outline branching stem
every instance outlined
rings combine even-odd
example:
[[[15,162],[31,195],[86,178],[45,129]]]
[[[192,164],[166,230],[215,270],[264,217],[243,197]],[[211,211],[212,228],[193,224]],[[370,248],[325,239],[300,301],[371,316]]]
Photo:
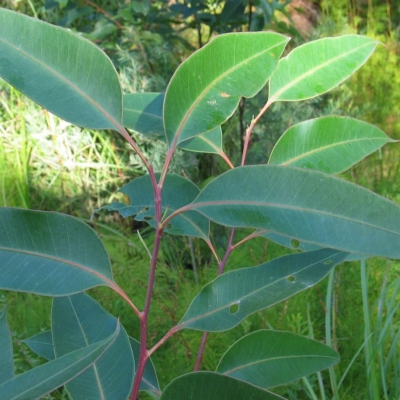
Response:
[[[244,143],[242,157],[241,166],[244,166],[245,164],[246,159],[250,140],[251,135],[255,125],[257,124],[260,119],[270,106],[272,103],[271,99],[270,99],[261,110],[258,115],[254,118],[252,120],[249,126],[246,131],[245,141]]]

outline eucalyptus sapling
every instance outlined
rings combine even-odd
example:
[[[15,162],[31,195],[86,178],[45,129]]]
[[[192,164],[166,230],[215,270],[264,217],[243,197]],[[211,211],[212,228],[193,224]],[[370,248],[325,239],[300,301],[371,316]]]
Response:
[[[367,37],[352,35],[317,40],[298,47],[282,58],[289,38],[273,32],[233,33],[218,36],[183,62],[171,79],[165,93],[122,93],[117,74],[110,60],[98,47],[73,32],[0,8],[0,77],[49,111],[78,126],[116,131],[126,140],[142,161],[149,173],[126,184],[119,190],[129,198],[129,203],[114,202],[101,208],[147,223],[155,229],[147,291],[143,309],[139,308],[114,280],[108,256],[97,234],[86,224],[71,216],[55,213],[7,208],[0,208],[0,289],[54,296],[50,329],[26,340],[26,345],[49,362],[14,377],[13,352],[5,309],[0,314],[0,350],[4,357],[0,369],[0,391],[2,399],[39,398],[65,384],[70,398],[137,399],[141,390],[160,400],[199,399],[280,399],[270,389],[332,366],[340,360],[337,352],[320,342],[288,332],[261,330],[250,333],[231,345],[214,371],[199,371],[208,333],[229,330],[253,313],[271,306],[319,282],[337,265],[345,261],[373,257],[400,258],[400,206],[363,188],[335,176],[392,140],[376,127],[355,119],[331,116],[305,121],[290,127],[275,145],[268,164],[247,166],[246,159],[254,127],[272,104],[281,101],[300,101],[318,96],[339,85],[366,62],[379,42]],[[203,239],[218,264],[215,279],[201,289],[179,321],[153,347],[149,348],[149,318],[161,241],[166,233]],[[183,329],[202,330],[203,336],[193,372],[179,376],[162,389],[150,356],[171,337]],[[235,112],[242,97],[252,98],[268,83],[270,95],[247,129],[240,166],[235,166],[223,150],[222,124]],[[226,171],[200,190],[189,178],[168,172],[177,148],[189,151],[217,154],[226,161]],[[224,272],[232,251],[247,241],[261,236],[292,249],[302,250],[259,265]],[[108,286],[127,302],[140,324],[140,338],[132,338],[115,318],[84,291],[99,285]],[[168,143],[164,166],[156,172],[128,131],[132,130]],[[225,253],[221,258],[210,235],[210,224],[219,224],[231,229]],[[238,241],[236,231],[242,228],[253,228],[253,233]]]

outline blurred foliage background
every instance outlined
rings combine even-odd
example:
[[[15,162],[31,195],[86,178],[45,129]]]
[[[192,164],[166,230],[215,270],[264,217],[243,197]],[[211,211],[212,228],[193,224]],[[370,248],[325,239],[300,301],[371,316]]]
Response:
[[[171,0],[167,1],[147,0],[2,0],[2,6],[75,31],[91,40],[103,49],[113,61],[125,92],[163,92],[178,65],[195,50],[203,46],[216,35],[227,32],[274,30],[292,37],[287,51],[310,40],[348,33],[362,34],[378,39],[382,44],[368,62],[354,76],[332,92],[305,102],[275,104],[254,129],[248,163],[265,163],[275,143],[283,132],[294,123],[329,114],[352,116],[376,125],[394,139],[400,139],[400,7],[398,0],[284,0]],[[252,330],[273,328],[292,331],[324,341],[331,336],[330,344],[341,353],[341,362],[332,369],[276,390],[291,399],[373,399],[378,390],[380,398],[389,400],[400,399],[400,329],[399,315],[400,293],[399,262],[374,259],[367,262],[368,286],[361,286],[360,267],[357,263],[346,263],[316,287],[272,308],[253,315],[232,331],[210,335],[203,363],[204,369],[214,369],[230,343]],[[93,209],[111,201],[119,187],[128,181],[145,173],[140,161],[115,132],[82,129],[65,122],[37,106],[4,82],[0,80],[0,205],[63,212],[88,220]],[[151,316],[151,340],[154,344],[180,318],[200,287],[216,275],[216,266],[201,241],[165,237]],[[131,221],[122,221],[112,215],[102,215],[94,224],[103,239],[112,259],[116,279],[141,308],[143,302],[148,272],[147,254],[138,236],[151,247],[152,231]],[[398,144],[390,144],[342,176],[400,203],[400,149]],[[0,305],[11,301],[10,322],[17,345],[23,339],[49,327],[50,299],[19,293],[0,293]],[[185,331],[177,334],[153,355],[162,387],[178,375],[192,370],[201,336],[199,332]],[[242,100],[236,113],[223,127],[225,152],[238,166],[244,133],[251,119],[267,100],[268,92],[265,88],[255,98]],[[191,177],[197,184],[224,171],[227,167],[217,157],[179,151],[171,170]],[[256,239],[234,251],[227,267],[231,269],[259,264],[288,252],[265,239]],[[114,315],[121,315],[124,325],[132,336],[138,337],[138,323],[120,299],[106,289],[95,289],[90,292]],[[157,170],[163,164],[164,144],[144,139],[137,133],[131,132]],[[15,348],[16,365],[20,372],[43,362],[22,345]],[[214,227],[213,236],[221,252],[227,241],[225,228]],[[365,337],[365,323],[371,324],[373,335]],[[48,398],[68,398],[61,390]],[[366,358],[365,350],[370,345],[373,350],[371,358]],[[362,297],[368,296],[366,310]]]

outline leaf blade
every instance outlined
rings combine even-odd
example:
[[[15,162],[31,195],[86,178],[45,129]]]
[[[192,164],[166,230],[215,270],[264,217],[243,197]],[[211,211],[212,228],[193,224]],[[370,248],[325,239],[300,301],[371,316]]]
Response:
[[[217,368],[216,372],[245,381],[259,387],[266,388],[282,385],[327,368],[338,362],[340,357],[338,353],[329,347],[317,341],[288,332],[267,330],[260,330],[245,336],[232,345],[222,357]]]
[[[179,144],[178,147],[188,151],[199,152],[203,153],[222,154],[222,132],[221,127],[218,127],[206,132],[198,135],[190,139],[184,141]]]
[[[264,86],[272,73],[287,42],[288,38],[278,34],[265,32],[219,35],[208,44],[188,58],[176,71],[167,88],[164,106],[164,123],[167,141],[173,147],[183,141],[221,125],[235,111],[241,96],[252,97]]]
[[[325,38],[304,44],[293,50],[288,56],[281,59],[270,81],[270,102],[283,101],[296,101],[312,98],[331,90],[353,74],[359,68],[365,63],[379,42],[364,36],[354,35],[344,35],[336,38]]]
[[[9,400],[38,399],[53,391],[78,375],[103,355],[114,342],[118,336],[120,327],[117,323],[117,328],[110,337],[100,342],[90,345],[85,348],[77,350],[33,369],[14,378],[0,385],[0,391],[2,394],[2,399]]]
[[[35,353],[49,361],[55,359],[53,339],[52,338],[52,334],[51,330],[46,330],[48,331],[41,332],[33,336],[22,341],[24,343]]]
[[[95,286],[103,285],[114,286],[109,258],[102,243],[97,235],[88,225],[77,219],[67,215],[50,212],[44,212],[7,208],[0,208],[0,289],[22,291],[45,295],[60,296],[79,292]]]
[[[337,174],[345,171],[370,154],[380,148],[385,144],[394,141],[378,128],[368,123],[347,117],[328,116],[299,123],[291,127],[280,137],[271,154],[269,164],[289,165],[304,168],[317,170],[331,174]]]
[[[65,120],[80,126],[97,129],[114,129],[122,123],[122,95],[116,71],[110,59],[97,47],[87,40],[67,30],[9,10],[0,9],[0,76],[23,93],[42,106]]]
[[[53,299],[52,318],[52,334],[56,358],[60,357],[103,340],[109,335],[118,320],[107,312],[93,299],[85,293],[80,293],[75,295],[66,297],[58,297]],[[81,374],[69,382],[66,386],[69,393],[75,399],[96,398],[118,400],[126,400],[131,390],[135,371],[133,356],[128,337],[125,331],[121,326],[121,331],[118,337],[104,356]]]
[[[123,96],[124,105],[124,109],[123,113],[124,117],[124,126],[130,129],[132,129],[146,136],[153,137],[165,141],[165,138],[162,112],[164,99],[164,93],[130,93]]]
[[[1,356],[0,361],[0,384],[1,384],[14,377],[14,371],[13,350],[11,334],[7,321],[7,305],[0,312],[0,352]]]
[[[304,290],[318,282],[326,276],[333,266],[341,262],[346,258],[347,254],[342,252],[329,249],[324,249],[309,252],[287,255],[255,267],[243,268],[223,274],[204,287],[194,299],[179,323],[184,328],[213,332],[227,330],[237,325],[248,316],[255,312],[269,307],[292,296],[298,292]]]
[[[246,399],[269,400],[284,400],[284,398],[244,382],[213,372],[196,372],[180,376],[167,385],[162,394],[159,400],[185,400],[189,399],[194,400],[241,400]]]
[[[202,190],[197,198],[187,209],[196,210],[212,220],[225,226],[259,228],[287,236],[299,241],[305,241],[319,246],[337,249],[350,253],[357,253],[361,256],[379,256],[393,258],[400,258],[400,207],[395,203],[356,185],[319,171],[307,170],[287,166],[269,165],[238,167],[223,174],[215,179]]]
[[[150,226],[155,227],[155,211],[154,192],[150,177],[148,175],[134,179],[120,189],[121,192],[127,195],[130,200],[130,205],[115,202],[103,207],[97,211],[104,209],[111,211],[118,211],[123,218],[131,216],[135,216],[135,220],[142,221],[146,221]],[[195,199],[199,192],[197,186],[187,179],[178,175],[167,173],[163,188],[162,212],[167,216],[183,206],[187,205]],[[165,229],[166,233],[199,237],[207,240],[209,233],[209,220],[197,212],[189,212],[175,217]],[[160,174],[156,174],[157,179]]]

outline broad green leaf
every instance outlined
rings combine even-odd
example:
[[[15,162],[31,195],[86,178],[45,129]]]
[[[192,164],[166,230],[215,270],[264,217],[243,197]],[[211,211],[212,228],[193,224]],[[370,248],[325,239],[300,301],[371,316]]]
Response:
[[[393,258],[400,258],[400,206],[366,189],[330,175],[315,171],[286,166],[270,165],[239,167],[229,171],[216,178],[202,190],[197,198],[187,209],[198,211],[210,219],[222,225],[233,227],[249,227],[258,228],[281,234],[299,241],[306,241],[323,247],[334,248],[350,253],[357,253],[362,256],[379,256]]]
[[[116,71],[110,59],[96,46],[82,37],[69,31],[9,10],[0,9],[0,77],[42,106],[63,119],[80,126],[98,129],[116,128],[122,124],[122,94]]]
[[[85,293],[80,293],[73,296],[54,298],[52,312],[52,332],[55,354],[57,358],[105,339],[110,335],[116,323],[116,318],[107,312],[93,299]],[[73,399],[85,399],[90,398],[108,400],[126,400],[131,391],[135,372],[134,361],[129,339],[125,331],[121,326],[121,331],[118,337],[106,353],[89,368],[66,385],[68,391]]]
[[[111,211],[118,211],[123,218],[131,216],[135,216],[135,220],[148,222],[153,227],[155,227],[155,212],[154,193],[152,184],[148,175],[134,179],[120,189],[120,191],[128,196],[131,204],[127,205],[122,203],[115,202],[101,208]],[[164,183],[162,195],[162,213],[168,216],[178,209],[192,202],[198,194],[199,190],[192,182],[185,178],[174,174],[168,174]],[[196,212],[189,212],[176,216],[171,222],[165,230],[166,233],[199,237],[206,239],[209,234],[209,221],[200,214]],[[156,174],[157,178],[160,174]]]
[[[0,312],[0,374],[0,384],[1,384],[13,378],[14,376],[13,349],[12,344],[11,334],[7,322],[7,305]]]
[[[105,353],[118,337],[121,325],[117,324],[117,329],[107,338],[99,342],[92,344],[56,359],[20,375],[0,385],[1,400],[30,400],[42,398],[42,397],[68,382],[77,376],[99,359]]]
[[[317,341],[288,332],[265,330],[261,330],[245,336],[232,345],[222,357],[217,368],[217,372],[252,384],[259,387],[268,388],[284,384],[327,368],[333,365],[339,361],[339,354],[329,347]]]
[[[164,129],[162,111],[163,109],[164,93],[131,93],[129,94],[124,94],[123,99],[124,104],[123,108],[124,118],[124,126],[142,134],[148,136],[165,141]]]
[[[221,154],[222,150],[222,132],[221,127],[217,127],[208,132],[203,133],[193,138],[187,140],[180,143],[178,147],[187,150],[195,152],[208,153]]]
[[[341,262],[346,258],[347,254],[342,252],[329,249],[323,249],[309,252],[293,254],[278,258],[255,267],[243,268],[223,274],[205,286],[192,302],[179,323],[182,327],[211,332],[227,330],[235,326],[252,313],[269,307],[292,296],[297,293],[311,287],[325,277],[333,267]]]
[[[40,333],[22,341],[33,351],[40,356],[48,360],[51,360],[55,358],[52,332],[49,330]],[[146,391],[150,391],[155,395],[161,392],[158,381],[154,365],[151,359],[149,359],[146,364],[140,388],[140,390]],[[132,349],[133,356],[135,363],[135,370],[137,369],[138,361],[139,360],[140,344],[136,339],[129,337],[129,341]]]
[[[164,106],[164,123],[167,140],[170,146],[174,147],[178,144],[201,133],[206,132],[219,126],[231,116],[237,107],[241,97],[253,97],[267,82],[275,68],[278,60],[284,49],[289,39],[282,35],[270,32],[233,33],[216,36],[212,41],[185,60],[176,71],[170,82],[166,92]]]
[[[34,352],[45,359],[49,361],[55,359],[54,348],[52,334],[51,330],[48,330],[35,335],[29,338],[22,341],[24,343]]]
[[[152,392],[153,396],[157,394],[157,398],[161,392],[159,385],[157,376],[155,368],[151,358],[147,360],[140,387],[140,390]],[[135,370],[138,366],[139,357],[140,353],[140,343],[135,339],[129,336],[130,343],[134,357],[135,361]]]
[[[325,38],[310,42],[296,48],[285,57],[281,59],[270,81],[269,102],[281,101],[296,101],[315,97],[332,89],[348,78],[367,61],[379,42],[368,37],[355,35],[345,35],[334,38]]]
[[[85,223],[73,217],[64,214],[7,208],[0,208],[0,289],[29,292],[52,296],[60,296],[76,293],[100,285],[114,286],[109,258],[97,234]]]
[[[270,392],[236,379],[213,372],[195,372],[180,376],[167,385],[162,394],[159,400],[248,400],[284,400],[284,398]]]
[[[394,142],[382,131],[376,127],[365,122],[350,118],[335,116],[328,116],[299,123],[289,128],[279,139],[270,156],[269,164],[288,165],[317,170],[330,174],[337,174],[345,171],[370,154],[389,142]]]

